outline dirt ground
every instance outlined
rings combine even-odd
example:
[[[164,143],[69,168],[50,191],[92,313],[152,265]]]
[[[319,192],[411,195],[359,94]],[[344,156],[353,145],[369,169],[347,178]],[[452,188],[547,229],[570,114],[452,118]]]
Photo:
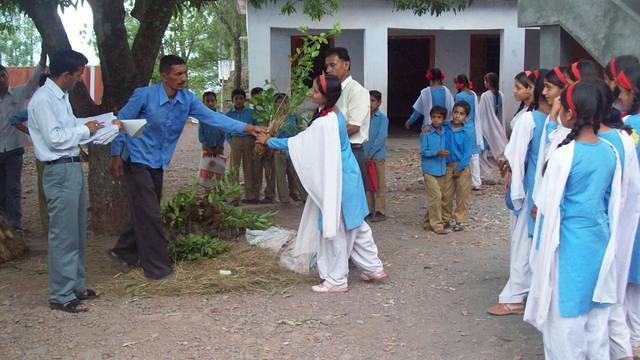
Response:
[[[27,259],[4,265],[0,271],[0,359],[396,359],[543,359],[541,335],[516,316],[497,318],[486,314],[485,309],[497,302],[497,295],[508,278],[508,217],[498,185],[473,194],[470,212],[471,222],[465,231],[444,236],[427,233],[420,227],[425,208],[425,194],[419,170],[417,135],[398,131],[390,136],[387,165],[388,221],[371,224],[389,278],[382,283],[370,284],[358,281],[358,270],[351,271],[350,290],[347,294],[318,295],[310,291],[311,282],[281,291],[219,294],[200,296],[167,296],[145,297],[107,293],[90,303],[91,309],[87,314],[75,315],[49,310],[47,304],[46,238],[39,227],[32,151],[26,156],[23,177],[24,222],[32,252]],[[173,194],[195,175],[198,162],[197,125],[188,123],[165,179],[166,196]],[[90,236],[88,243],[88,285],[100,289],[103,279],[118,276],[103,254],[116,240],[115,236]],[[275,223],[296,229],[302,205],[283,207],[273,205],[279,212]]]

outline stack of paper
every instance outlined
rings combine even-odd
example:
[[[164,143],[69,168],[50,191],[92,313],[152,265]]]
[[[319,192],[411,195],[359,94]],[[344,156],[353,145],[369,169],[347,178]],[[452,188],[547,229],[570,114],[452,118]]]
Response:
[[[108,144],[118,135],[119,131],[118,127],[112,124],[112,120],[116,119],[115,115],[111,112],[112,113],[107,113],[93,117],[85,118],[79,120],[85,123],[89,121],[95,121],[100,124],[104,126],[104,127],[98,129],[95,134],[88,139],[80,143],[83,144],[91,143],[98,144]]]
[[[146,119],[130,119],[128,120],[121,120],[121,122],[123,129],[128,135],[132,136],[137,137],[141,136],[143,129],[147,122]]]

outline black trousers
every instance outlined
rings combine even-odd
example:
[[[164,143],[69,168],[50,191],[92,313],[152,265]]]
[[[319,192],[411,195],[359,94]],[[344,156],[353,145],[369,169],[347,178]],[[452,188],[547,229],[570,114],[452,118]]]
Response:
[[[128,263],[132,265],[139,263],[143,269],[146,277],[152,279],[159,279],[172,273],[171,263],[167,247],[168,243],[164,231],[160,213],[160,205],[163,181],[163,170],[152,168],[146,165],[129,162],[125,162],[124,167],[131,221],[132,228],[122,234],[113,250],[115,254]]]
[[[24,147],[4,152],[0,152],[0,211],[14,228],[19,228],[21,225],[21,177],[23,162]]]
[[[363,183],[363,187],[366,187],[366,174],[365,170],[366,158],[362,145],[358,144],[352,144],[352,151],[358,163],[358,165],[360,169],[361,174]]]

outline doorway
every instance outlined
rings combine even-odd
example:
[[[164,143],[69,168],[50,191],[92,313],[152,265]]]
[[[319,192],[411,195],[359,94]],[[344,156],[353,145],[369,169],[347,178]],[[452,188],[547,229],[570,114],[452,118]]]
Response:
[[[499,74],[500,64],[500,34],[472,34],[470,40],[470,79],[473,83],[474,91],[479,95],[487,90],[484,86],[484,75],[489,72],[494,72]]]
[[[427,84],[424,74],[434,62],[434,46],[435,42],[433,36],[390,36],[388,40],[388,75],[387,114],[391,124],[403,125],[413,111],[412,107],[420,92]]]

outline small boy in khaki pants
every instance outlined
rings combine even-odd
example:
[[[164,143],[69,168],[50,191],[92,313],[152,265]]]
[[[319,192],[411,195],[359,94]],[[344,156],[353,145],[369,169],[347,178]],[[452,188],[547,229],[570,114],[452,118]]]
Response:
[[[449,155],[448,146],[448,140],[450,129],[442,124],[447,116],[447,109],[441,106],[434,106],[430,111],[431,125],[424,126],[420,135],[420,149],[422,169],[427,196],[427,204],[428,208],[424,221],[424,226],[425,230],[431,230],[440,235],[444,235],[449,233],[449,224],[443,220],[442,210],[444,205],[444,195],[448,182],[446,178],[447,172],[447,166],[446,162]]]
[[[368,141],[364,143],[364,150],[367,161],[373,161],[375,166],[378,188],[378,192],[366,192],[369,210],[369,214],[367,220],[373,222],[378,222],[386,220],[386,201],[385,197],[386,187],[385,169],[386,149],[386,141],[388,134],[389,121],[386,115],[379,110],[381,102],[382,96],[380,92],[373,89],[370,93],[371,118],[368,136]]]
[[[453,112],[449,145],[449,155],[447,159],[447,177],[449,183],[446,187],[446,191],[444,195],[443,218],[447,223],[450,219],[452,214],[455,222],[453,229],[455,231],[460,231],[464,230],[464,225],[467,221],[468,215],[469,199],[472,187],[471,178],[471,171],[469,165],[472,153],[472,140],[475,134],[469,134],[464,127],[464,123],[468,118],[470,110],[470,105],[464,101],[456,102],[453,108]],[[456,206],[455,212],[453,212],[453,202],[455,196]]]

